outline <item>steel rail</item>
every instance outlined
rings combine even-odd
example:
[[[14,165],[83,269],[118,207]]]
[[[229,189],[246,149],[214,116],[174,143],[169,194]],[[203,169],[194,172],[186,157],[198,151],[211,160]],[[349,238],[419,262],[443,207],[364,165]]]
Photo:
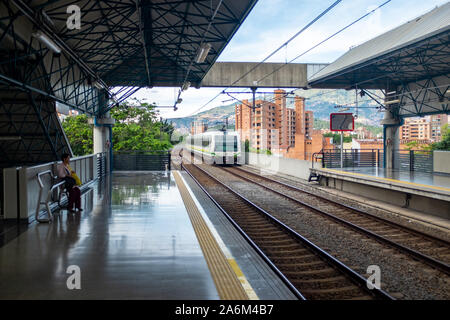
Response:
[[[233,172],[230,170],[222,168],[225,171],[241,179],[257,185],[308,208],[323,215],[347,226],[361,233],[372,237],[379,241],[389,245],[394,248],[404,252],[417,258],[429,265],[442,271],[447,274],[450,274],[450,266],[443,262],[422,253],[418,251],[405,246],[357,225],[320,209],[305,202],[282,193],[274,189]],[[302,190],[298,188],[282,183],[241,169],[235,168],[236,169],[270,182],[277,183],[298,192],[304,192],[308,194],[327,201],[336,205],[338,205],[350,210],[357,211],[358,213],[367,215],[371,218],[377,219],[382,222],[394,227],[409,231],[417,236],[434,239],[433,237],[426,235],[394,223],[392,223],[359,210],[345,205],[343,205]],[[435,240],[445,244],[445,241],[436,238]]]
[[[222,207],[209,193],[194,176],[181,162],[181,169],[186,171],[189,175],[197,184],[200,188],[210,199],[233,225],[237,230],[256,251],[261,257],[290,290],[298,299],[302,300],[306,300],[306,299],[273,263],[245,232],[233,219]]]
[[[211,180],[223,187],[256,210],[269,220],[269,221],[315,252],[324,260],[345,275],[347,279],[348,279],[368,294],[376,298],[395,300],[395,299],[382,289],[375,288],[371,289],[367,289],[367,280],[359,274],[334,257],[294,230],[273,216],[269,213],[252,202],[236,191],[226,185],[204,170],[193,164],[189,164],[201,172]],[[231,217],[217,202],[205,189],[189,170],[181,162],[181,166],[194,180],[207,195],[225,215],[237,229],[257,251],[269,265],[281,278],[288,286],[294,292],[298,291],[295,287],[270,260],[262,251],[238,225]],[[307,299],[299,292],[305,301]]]
[[[388,220],[377,216],[352,206],[341,203],[321,196],[317,194],[283,182],[271,179],[265,176],[262,176],[252,172],[243,169],[238,167],[233,167],[238,171],[244,172],[270,182],[276,183],[285,187],[289,188],[294,191],[302,192],[330,203],[341,207],[345,209],[351,210],[363,215],[367,216],[375,220],[391,225],[391,226],[401,228],[409,232],[422,237],[427,238],[432,241],[440,242],[442,244],[446,246],[450,246],[450,242],[440,238],[427,234],[421,232]]]

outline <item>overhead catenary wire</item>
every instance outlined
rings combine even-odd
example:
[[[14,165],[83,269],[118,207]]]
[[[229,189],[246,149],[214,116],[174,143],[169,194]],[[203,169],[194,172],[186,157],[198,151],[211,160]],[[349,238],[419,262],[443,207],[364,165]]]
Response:
[[[367,13],[339,30],[323,40],[315,45],[309,49],[298,55],[287,63],[277,68],[263,77],[257,80],[258,82],[262,80],[263,80],[269,76],[285,67],[287,65],[291,63],[304,55],[322,44],[339,34],[355,24],[368,16],[385,5],[392,1],[393,0],[388,0],[383,3],[377,7]]]
[[[190,115],[197,113],[222,94],[224,91],[232,86],[258,67],[263,63],[269,59],[280,50],[288,44],[299,35],[309,28],[312,25],[316,22],[333,8],[343,0],[337,0],[305,26],[295,34],[287,41],[285,42],[265,58],[260,62],[256,64],[256,65],[243,75],[229,85],[205,104],[199,108],[193,111]]]
[[[278,52],[284,47],[285,47],[298,36],[306,30],[322,17],[338,4],[343,0],[337,0],[325,10],[322,12],[305,26],[284,43],[275,50],[260,62],[258,63],[248,71],[241,76],[232,83],[228,88],[232,86],[238,82],[269,59]]]
[[[257,80],[258,82],[264,79],[270,75],[296,60],[307,53],[316,48],[337,35],[350,27],[368,16],[374,12],[387,4],[393,0],[387,0],[381,4],[377,7],[360,17],[323,40],[309,49],[305,51],[288,62],[272,72]],[[232,86],[230,85],[221,92],[211,99],[205,104],[189,115],[191,115],[196,113],[202,109],[217,98],[220,94],[225,93],[225,90]]]
[[[259,82],[263,80],[269,76],[280,70],[299,58],[308,53],[314,49],[347,29],[376,11],[385,5],[392,1],[393,0],[388,0],[386,1],[364,15],[342,28],[336,32],[315,45],[297,56],[286,63],[275,69],[261,78],[255,81]],[[335,89],[334,91],[341,90],[339,89]]]

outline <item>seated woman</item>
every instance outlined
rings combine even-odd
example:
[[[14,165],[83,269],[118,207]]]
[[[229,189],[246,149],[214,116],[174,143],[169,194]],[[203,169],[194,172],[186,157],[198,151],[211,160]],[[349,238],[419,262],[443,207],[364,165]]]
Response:
[[[75,172],[71,169],[69,164],[70,160],[70,155],[65,152],[62,156],[62,163],[57,166],[58,177],[66,181],[65,187],[69,192],[69,201],[67,209],[71,212],[74,212],[73,207],[75,203],[75,208],[79,211],[83,211],[81,208],[81,192],[78,186],[75,185],[75,179],[72,178],[72,173]]]

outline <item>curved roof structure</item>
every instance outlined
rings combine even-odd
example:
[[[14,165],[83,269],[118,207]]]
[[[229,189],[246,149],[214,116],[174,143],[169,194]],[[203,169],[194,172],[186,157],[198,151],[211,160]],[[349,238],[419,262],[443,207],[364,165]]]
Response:
[[[450,23],[450,2],[449,2],[417,18],[360,45],[351,49],[335,61],[314,75],[309,81],[309,85],[314,88],[343,88],[348,89],[356,87],[367,89],[383,89],[397,84],[420,80],[443,75],[448,75],[450,71],[450,49],[449,45]]]
[[[225,47],[255,4],[258,0],[212,0],[191,1],[187,0],[123,0],[119,1],[89,0],[76,1],[64,0],[43,1],[33,6],[34,10],[42,10],[53,21],[55,33],[90,67],[110,86],[182,86],[190,65],[191,66],[187,81],[199,83]],[[70,4],[76,4],[81,10],[81,29],[67,29],[66,22],[69,16],[67,9]],[[210,44],[211,49],[204,63],[193,63],[202,42]]]
[[[0,168],[15,165],[27,165],[57,160],[63,152],[71,153],[69,144],[57,116],[59,106],[100,118],[112,108],[142,87],[163,86],[181,86],[187,82],[197,87],[258,0],[46,0],[1,0],[0,5]],[[197,59],[202,44],[211,49],[204,51],[204,59]]]

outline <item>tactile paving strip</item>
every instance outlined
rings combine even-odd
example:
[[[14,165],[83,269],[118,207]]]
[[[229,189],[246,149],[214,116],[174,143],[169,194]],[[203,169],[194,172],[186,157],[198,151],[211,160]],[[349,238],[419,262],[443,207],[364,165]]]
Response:
[[[173,171],[173,174],[187,211],[197,237],[201,248],[210,271],[221,300],[248,300],[249,298],[223,252],[208,227],[178,172]]]

